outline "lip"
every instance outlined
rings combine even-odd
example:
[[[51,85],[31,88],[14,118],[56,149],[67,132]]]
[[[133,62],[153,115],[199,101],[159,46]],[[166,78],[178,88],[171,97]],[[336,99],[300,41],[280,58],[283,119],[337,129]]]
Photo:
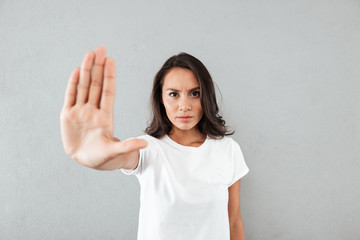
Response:
[[[190,121],[192,118],[193,117],[188,116],[184,116],[182,117],[178,117],[179,121],[186,122]]]

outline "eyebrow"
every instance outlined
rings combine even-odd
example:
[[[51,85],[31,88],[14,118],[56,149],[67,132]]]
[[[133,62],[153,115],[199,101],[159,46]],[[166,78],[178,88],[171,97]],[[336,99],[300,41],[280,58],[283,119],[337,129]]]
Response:
[[[200,89],[199,85],[198,87],[193,88],[189,90],[189,92]],[[179,90],[171,88],[169,88],[165,91],[179,91]]]

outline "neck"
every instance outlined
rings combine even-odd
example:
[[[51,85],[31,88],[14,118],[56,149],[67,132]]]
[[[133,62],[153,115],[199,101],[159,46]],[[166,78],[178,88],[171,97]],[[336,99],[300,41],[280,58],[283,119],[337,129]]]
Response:
[[[196,129],[186,130],[184,130],[178,129],[174,127],[173,128],[168,135],[171,139],[180,144],[187,146],[200,145],[205,141],[206,137],[206,135],[201,133],[197,128]]]

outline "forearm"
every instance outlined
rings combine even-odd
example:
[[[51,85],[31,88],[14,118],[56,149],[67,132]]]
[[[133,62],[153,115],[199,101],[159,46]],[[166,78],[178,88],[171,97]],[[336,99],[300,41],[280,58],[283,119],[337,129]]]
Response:
[[[244,228],[242,222],[240,222],[242,223],[235,226],[231,226],[230,229],[230,240],[245,240],[245,235]]]
[[[136,160],[139,159],[139,150],[138,150],[136,151],[135,151],[124,154],[119,155],[111,159],[110,159],[101,165],[96,168],[98,170],[113,170],[121,168],[126,169],[134,169],[136,168],[139,161]]]

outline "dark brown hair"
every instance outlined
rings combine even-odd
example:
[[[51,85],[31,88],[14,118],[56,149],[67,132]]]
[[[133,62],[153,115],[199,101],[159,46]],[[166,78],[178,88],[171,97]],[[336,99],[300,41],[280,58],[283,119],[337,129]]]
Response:
[[[169,134],[172,128],[172,123],[168,118],[163,104],[162,103],[162,89],[165,75],[169,72],[170,69],[177,67],[188,69],[192,71],[198,80],[200,87],[200,92],[201,104],[203,111],[203,115],[197,126],[200,132],[214,139],[220,139],[227,135],[232,135],[236,131],[229,132],[222,117],[218,114],[219,110],[216,99],[214,85],[210,74],[202,62],[193,56],[184,52],[182,52],[177,55],[170,57],[164,64],[154,77],[153,86],[151,97],[152,113],[152,120],[149,126],[146,128],[145,133],[154,137],[159,138],[166,134]]]

